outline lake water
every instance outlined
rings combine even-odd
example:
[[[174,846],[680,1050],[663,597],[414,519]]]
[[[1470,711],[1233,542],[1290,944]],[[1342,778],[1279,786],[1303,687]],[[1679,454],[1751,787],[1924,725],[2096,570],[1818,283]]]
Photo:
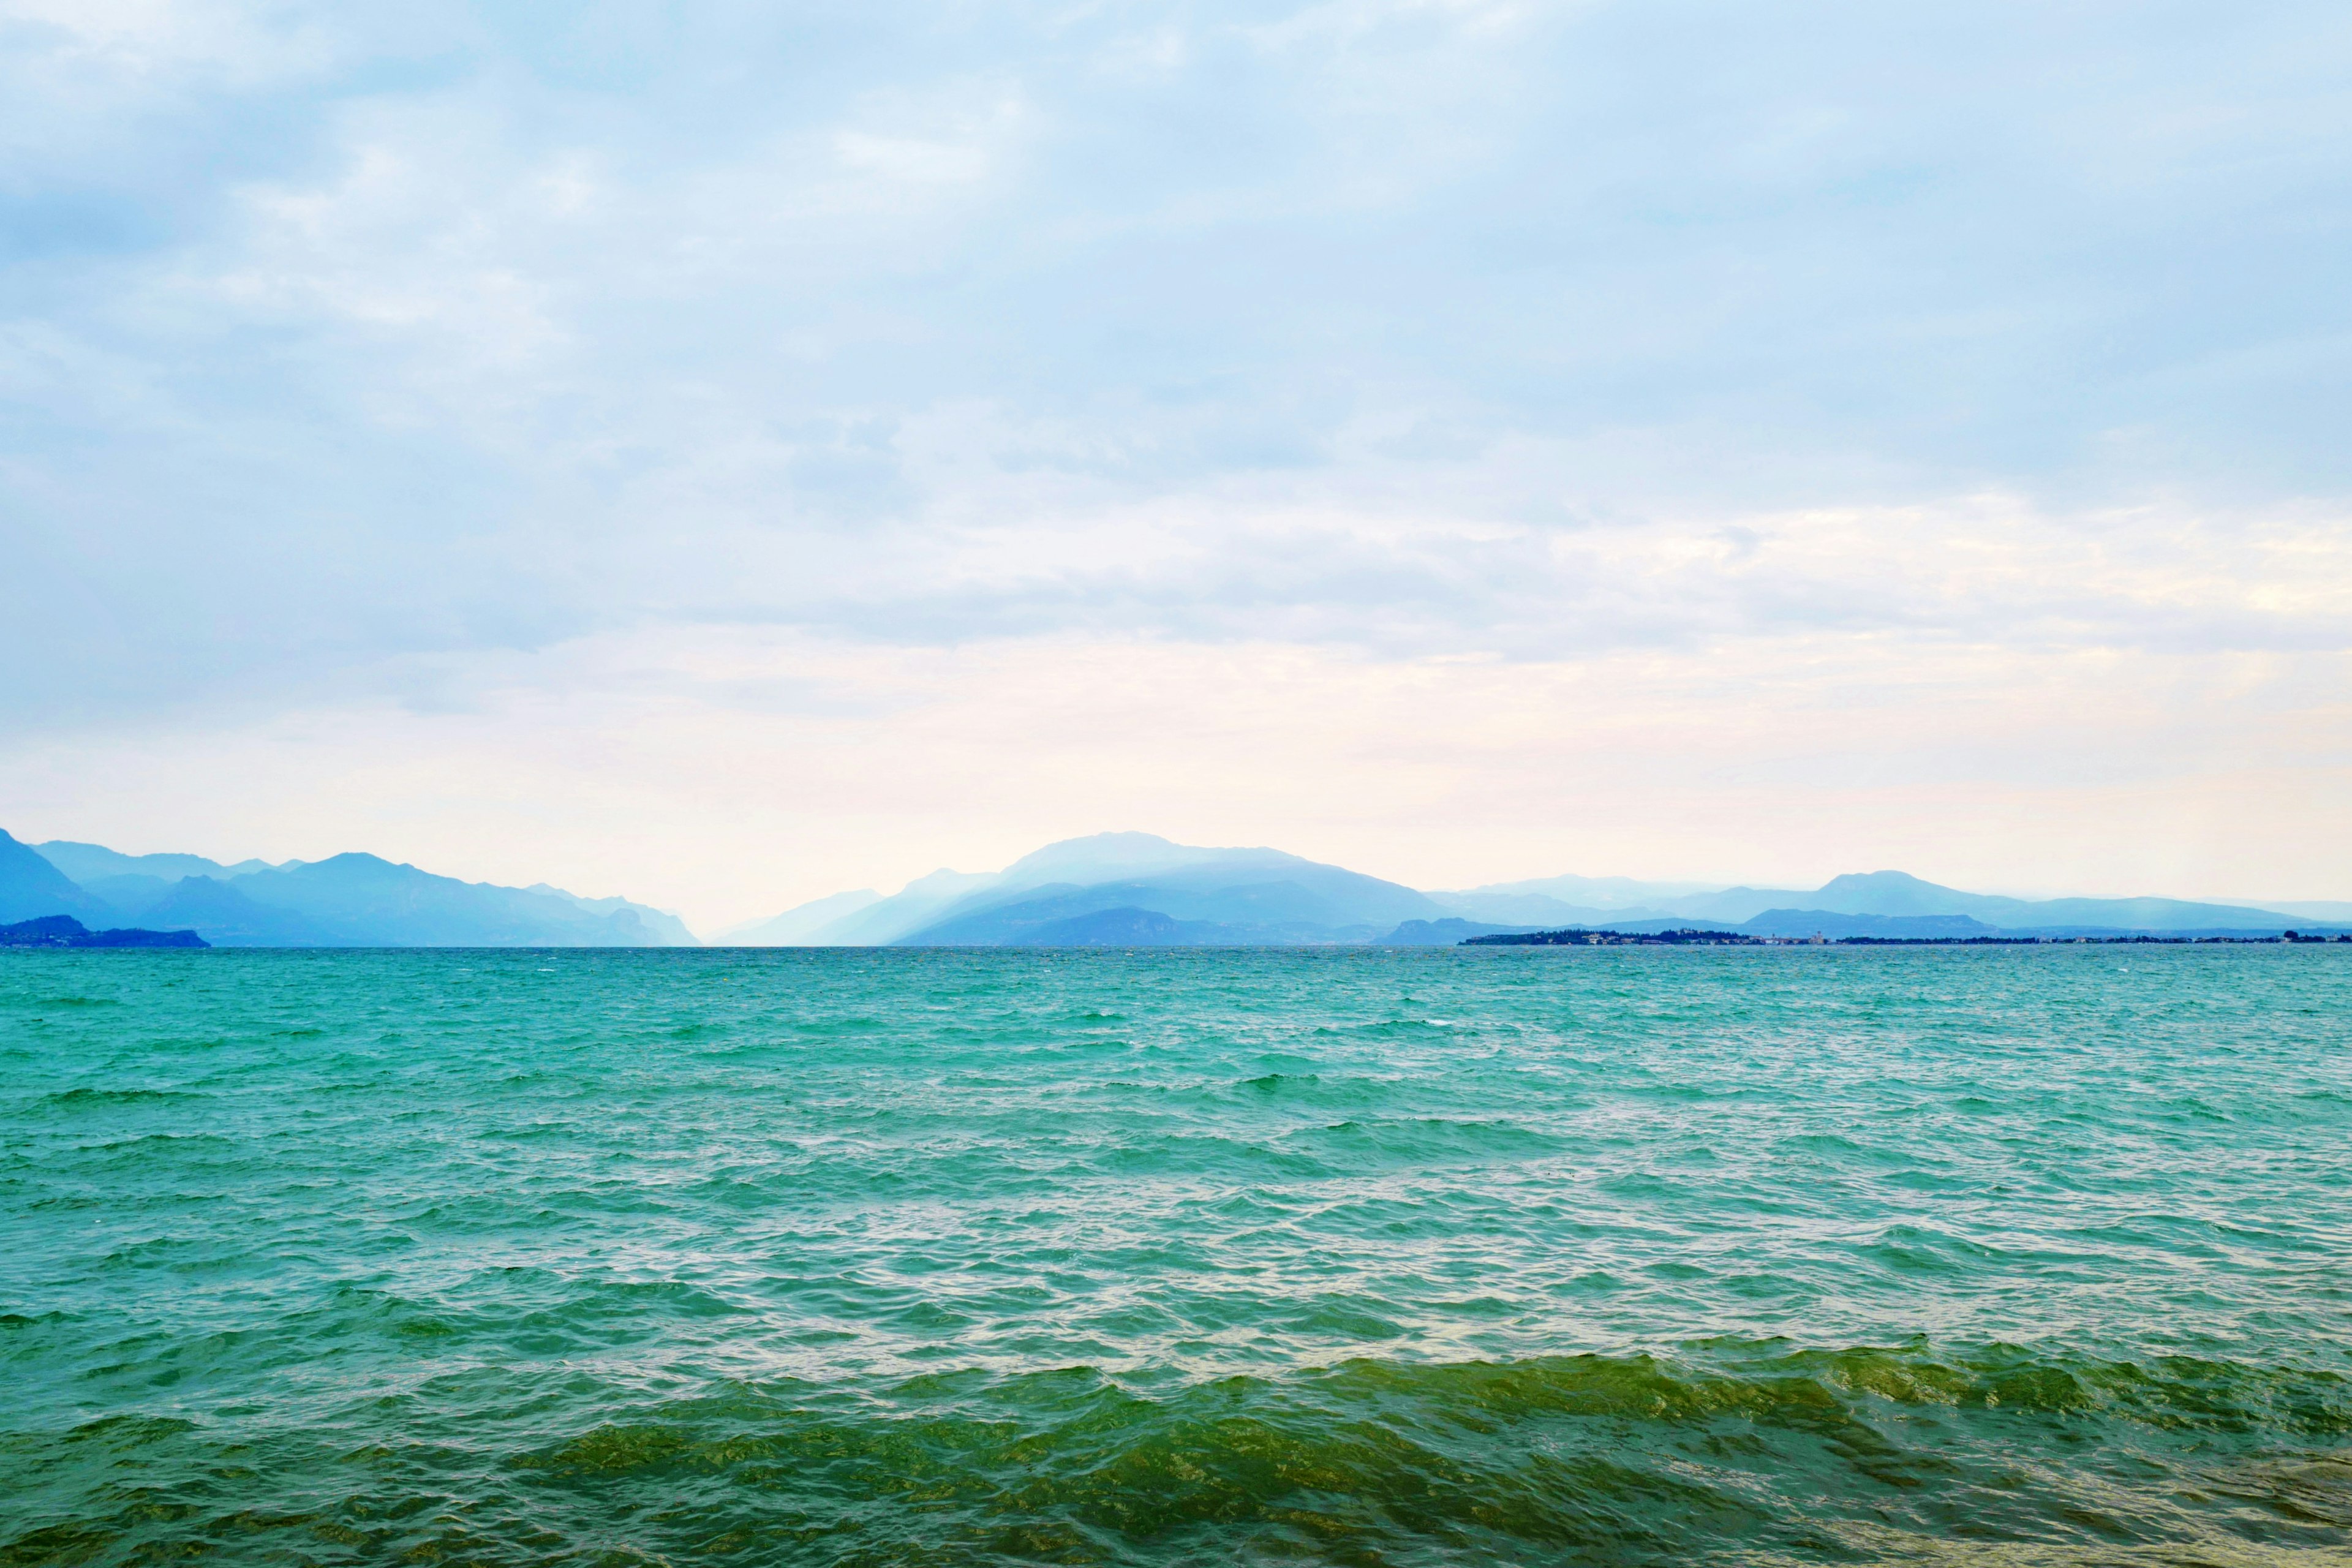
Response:
[[[1821,1563],[2340,1564],[2352,1558],[2352,947],[1909,950],[18,952],[0,967],[0,1563]]]

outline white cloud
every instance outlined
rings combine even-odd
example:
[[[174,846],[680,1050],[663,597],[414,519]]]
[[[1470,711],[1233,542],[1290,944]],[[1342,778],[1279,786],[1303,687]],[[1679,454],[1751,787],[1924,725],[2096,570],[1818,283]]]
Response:
[[[2229,884],[2273,897],[2330,897],[2352,873],[2352,851],[2334,826],[2352,764],[2352,658],[2042,650],[1955,643],[1925,651],[1895,636],[1803,634],[1535,664],[1467,658],[1384,659],[1293,644],[1022,637],[940,650],[887,649],[749,627],[591,639],[521,657],[410,668],[414,702],[372,698],[12,752],[0,764],[14,832],[237,856],[315,857],[356,845],[469,876],[627,893],[680,909],[705,930],[846,887],[900,881],[944,865],[990,869],[1054,837],[1139,826],[1199,843],[1270,843],[1427,887],[1577,868],[1814,886],[1835,872],[1895,865],[1958,884],[2134,893]]]
[[[117,74],[130,86],[154,87],[161,79],[199,74],[241,89],[319,68],[330,53],[320,27],[293,5],[260,6],[236,0],[0,0],[0,24],[19,58],[28,56],[47,68]]]
[[[1192,766],[1252,799],[1210,742],[1160,751],[1152,658],[1244,701],[1239,668],[1318,671],[1278,718],[1280,767],[1314,771],[1315,746],[1412,800],[1420,768],[1383,750],[1381,725],[1435,725],[1457,755],[1481,749],[1446,713],[1346,696],[1433,686],[1549,768],[1598,731],[1463,699],[1460,670],[1561,692],[1596,670],[1674,713],[1688,773],[1728,798],[1745,775],[1710,737],[1742,736],[1758,778],[1777,765],[1748,719],[1849,700],[1876,713],[2010,711],[2006,754],[2078,800],[2080,704],[2239,704],[2174,661],[2208,659],[2299,718],[2264,726],[2184,714],[2177,729],[2294,795],[2352,622],[2352,462],[2343,443],[2352,300],[2340,287],[2352,22],[2316,4],[2233,14],[2071,7],[1349,5],[705,8],[545,15],[435,5],[377,16],[308,5],[14,5],[0,16],[0,93],[26,107],[1,135],[0,614],[30,642],[74,650],[54,679],[0,689],[0,777],[166,731],[269,767],[272,712],[351,744],[388,710],[419,756],[467,768],[472,721],[518,667],[541,755],[497,764],[539,788],[571,749],[564,723],[661,731],[674,700],[711,757],[816,689],[795,667],[725,680],[625,675],[576,651],[778,638],[905,674],[891,713],[957,709],[1014,738],[1039,715],[953,672],[1049,682],[1126,771]],[[1875,720],[1854,773],[1914,778],[1947,729]],[[881,778],[906,765],[888,732],[838,717],[823,742]],[[2149,790],[2170,791],[2160,745],[2117,744]],[[596,708],[616,680],[648,706]]]

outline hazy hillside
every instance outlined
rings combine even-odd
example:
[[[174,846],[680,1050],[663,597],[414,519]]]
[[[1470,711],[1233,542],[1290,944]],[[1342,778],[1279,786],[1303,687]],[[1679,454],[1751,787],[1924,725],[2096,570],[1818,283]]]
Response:
[[[617,897],[588,899],[541,882],[522,891],[561,899],[593,914],[609,918],[625,915],[633,919],[656,939],[655,945],[679,946],[699,946],[700,942],[677,916]]]
[[[627,946],[694,945],[696,939],[676,917],[623,899],[585,899],[543,884],[527,889],[466,882],[363,854],[345,854],[315,863],[245,861],[231,866],[191,854],[124,855],[98,845],[52,840],[35,851],[0,836],[0,918],[21,903],[26,915],[66,913],[97,923],[194,930],[215,946]]]
[[[994,887],[1003,879],[999,874],[968,874],[942,868],[910,883],[898,894],[881,900],[827,926],[818,933],[820,942],[845,944],[885,944],[936,919],[978,891]]]
[[[1534,901],[1538,895],[1475,889],[1471,893],[1440,895],[1453,910],[1478,920],[1633,928],[1627,922],[1709,922],[1738,930],[1769,911],[1783,916],[1811,911],[1860,917],[1965,917],[2002,931],[2275,931],[2295,920],[2275,910],[2156,898],[2029,900],[1965,892],[1896,871],[1842,874],[1815,889],[1740,887],[1674,894],[1667,885],[1612,880],[1622,896],[1646,895],[1640,907],[1556,910]],[[1576,884],[1587,879],[1552,879],[1544,883],[1513,884],[1515,888]]]
[[[1545,905],[1639,918],[1642,914],[1662,912],[1670,900],[1716,891],[1721,884],[1679,881],[1647,881],[1623,877],[1595,878],[1562,875],[1431,894],[1445,908],[1478,920],[1524,917],[1479,914],[1478,910],[1533,910]]]
[[[816,900],[766,919],[743,923],[721,931],[715,940],[722,945],[776,946],[808,945],[822,930],[881,901],[881,895],[872,889],[858,889]]]
[[[208,877],[224,879],[255,871],[278,868],[257,858],[227,865],[194,854],[163,853],[131,856],[97,845],[55,839],[33,847],[40,855],[69,878],[87,888],[99,879],[134,876],[150,878],[169,885],[187,877]]]
[[[1695,925],[1773,935],[1889,936],[2245,932],[2344,929],[2316,915],[2343,906],[2300,904],[2295,911],[2160,898],[2027,900],[1963,891],[1894,870],[1843,874],[1811,890],[1558,876],[1433,894],[1270,847],[1199,847],[1131,831],[1056,841],[993,873],[934,872],[886,897],[869,889],[835,894],[730,930],[724,940],[745,945],[1430,945],[1472,934],[1571,927],[1650,931]],[[125,855],[100,846],[61,839],[30,847],[0,832],[0,923],[67,914],[93,926],[192,930],[218,946],[692,946],[698,939],[674,916],[621,898],[587,899],[543,883],[524,889],[464,881],[358,852],[310,863],[221,862],[188,854]]]
[[[1572,927],[1652,931],[1697,924],[1759,934],[1915,937],[2042,933],[2269,931],[2320,922],[2259,908],[2152,898],[2032,900],[1965,892],[1895,871],[1843,874],[1811,890],[1559,876],[1431,894],[1274,849],[1184,847],[1148,833],[1103,834],[1049,845],[996,873],[937,872],[885,899],[866,890],[817,900],[734,932],[735,940],[818,944],[1080,945],[1116,940],[1130,945],[1351,943],[1427,945],[1483,932]]]
[[[344,853],[320,861],[237,877],[233,889],[256,905],[303,916],[338,944],[411,946],[657,946],[676,944],[675,938],[647,922],[634,905],[599,911],[566,895],[461,881],[362,853]]]
[[[2263,908],[2299,918],[2339,923],[2352,922],[2352,901],[2339,900],[2317,900],[2314,901],[2271,901],[2258,906]],[[2244,900],[2223,900],[2236,903],[2245,908]]]
[[[193,929],[215,946],[327,946],[353,944],[349,931],[294,910],[258,904],[232,883],[209,877],[189,877],[169,886],[163,897],[143,906],[137,918],[156,929]]]
[[[0,830],[0,923],[14,923],[52,915],[69,915],[93,925],[115,925],[112,908],[86,891],[48,860],[5,832]]]
[[[1403,920],[1435,917],[1443,912],[1426,895],[1401,885],[1266,848],[1210,849],[1179,846],[1146,835],[1123,833],[1055,844],[1014,864],[993,886],[966,895],[934,921],[896,939],[906,944],[1021,944],[1046,941],[1059,923],[1122,910],[1139,910],[1164,916],[1181,928],[1221,927],[1223,941],[1244,945],[1371,941]]]
[[[1897,916],[1966,916],[2005,931],[2087,928],[2156,931],[2223,929],[2277,930],[2283,918],[2277,911],[2158,898],[2027,900],[1970,893],[1934,884],[1898,871],[1841,875],[1810,893],[1781,889],[1733,889],[1673,902],[1668,912],[1746,921],[1769,909],[1821,910],[1856,915]]]
[[[1042,941],[1038,933],[1061,922],[1131,907],[1167,916],[1192,938],[1204,924],[1227,928],[1223,940],[1245,943],[1370,940],[1404,920],[1444,913],[1425,893],[1266,847],[1226,848],[1183,846],[1147,833],[1111,833],[1055,842],[993,873],[934,872],[886,899],[861,893],[836,894],[733,930],[729,939],[751,944],[856,945],[898,943],[990,945]]]
[[[1456,915],[1433,921],[1415,920],[1405,921],[1380,940],[1382,946],[1453,946],[1475,937],[1509,933],[1518,933],[1548,928],[1541,926],[1498,924],[1473,921]]]
[[[1465,893],[1431,893],[1432,900],[1451,915],[1480,924],[1496,923],[1498,930],[1507,927],[1555,927],[1660,917],[1666,912],[1653,902],[1617,906],[1570,903],[1544,893],[1477,891]]]

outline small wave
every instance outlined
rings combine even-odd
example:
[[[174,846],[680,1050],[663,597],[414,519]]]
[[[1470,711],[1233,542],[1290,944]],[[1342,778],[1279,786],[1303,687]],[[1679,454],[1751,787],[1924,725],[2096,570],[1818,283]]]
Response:
[[[183,1091],[149,1089],[110,1089],[81,1087],[44,1096],[41,1103],[66,1109],[76,1109],[196,1101],[206,1100],[208,1096]]]
[[[1293,1134],[1289,1142],[1329,1158],[1408,1163],[1528,1158],[1553,1153],[1564,1145],[1558,1138],[1506,1121],[1466,1121],[1438,1118],[1353,1120]]]
[[[445,1440],[428,1444],[362,1412],[307,1433],[215,1434],[173,1417],[129,1415],[10,1444],[17,1462],[50,1467],[79,1447],[140,1462],[143,1486],[191,1499],[186,1509],[94,1511],[0,1542],[5,1562],[63,1562],[58,1542],[97,1539],[160,1557],[317,1541],[321,1519],[354,1533],[370,1556],[524,1564],[624,1542],[644,1560],[699,1561],[719,1539],[748,1560],[959,1564],[1046,1559],[1170,1564],[1295,1556],[1320,1562],[1959,1562],[1998,1542],[2001,1563],[2123,1562],[2126,1548],[2162,1560],[2319,1564],[2352,1547],[2352,1390],[2326,1372],[2179,1359],[2119,1363],[1997,1345],[1940,1350],[1927,1343],[1808,1350],[1769,1342],[1703,1341],[1657,1353],[1428,1363],[1368,1357],[1289,1376],[1232,1376],[1161,1390],[1131,1387],[1083,1365],[1004,1377],[965,1368],[887,1384],[725,1384],[654,1403],[577,1373],[548,1384],[528,1418],[558,1427],[518,1447],[482,1441],[513,1415],[510,1393],[485,1392],[480,1431],[458,1444],[459,1412],[397,1407]],[[269,1508],[268,1498],[317,1497],[357,1465],[370,1476],[363,1509]],[[238,1476],[234,1504],[197,1482],[227,1462]],[[456,1489],[476,1500],[462,1513],[432,1503]]]
[[[121,1415],[98,1419],[80,1425],[64,1435],[62,1441],[69,1445],[97,1444],[121,1451],[135,1450],[197,1429],[195,1423],[184,1418],[139,1415]]]

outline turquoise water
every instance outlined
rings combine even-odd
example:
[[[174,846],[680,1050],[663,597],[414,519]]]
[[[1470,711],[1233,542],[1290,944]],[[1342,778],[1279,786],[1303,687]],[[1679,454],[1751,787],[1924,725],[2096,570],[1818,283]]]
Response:
[[[2352,1529],[2352,948],[2030,950],[16,953],[0,971],[0,1564],[178,1562],[519,1563],[2344,1563]]]

